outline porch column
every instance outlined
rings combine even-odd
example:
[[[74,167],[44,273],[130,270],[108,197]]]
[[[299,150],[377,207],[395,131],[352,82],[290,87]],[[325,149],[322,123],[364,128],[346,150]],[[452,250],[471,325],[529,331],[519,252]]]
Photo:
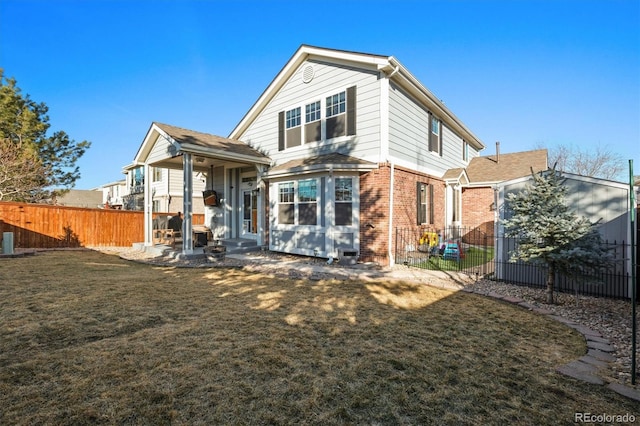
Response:
[[[183,189],[183,201],[184,213],[182,233],[183,233],[183,248],[182,253],[187,254],[193,253],[192,212],[193,179],[193,163],[192,154],[184,152],[183,155],[183,180],[184,184]]]
[[[152,211],[152,205],[153,201],[151,185],[150,169],[151,169],[148,163],[145,163],[143,168],[144,190],[144,218],[143,216],[144,224],[144,246],[153,246]]]

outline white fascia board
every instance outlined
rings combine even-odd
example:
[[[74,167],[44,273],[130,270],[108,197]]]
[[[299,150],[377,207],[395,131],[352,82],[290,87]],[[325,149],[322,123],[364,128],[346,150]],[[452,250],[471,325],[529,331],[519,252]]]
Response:
[[[142,143],[137,152],[133,162],[135,164],[144,164],[156,141],[157,140],[156,135],[162,136],[172,145],[176,147],[176,151],[180,151],[180,144],[174,140],[165,132],[154,123],[153,123],[147,133]]]
[[[276,76],[254,104],[245,115],[228,136],[228,138],[239,140],[246,129],[250,125],[295,72],[300,66],[304,62],[309,59],[326,60],[336,63],[345,63],[365,65],[369,65],[374,69],[380,69],[387,63],[389,58],[374,55],[320,48],[306,45],[302,45]]]
[[[401,86],[405,88],[428,107],[462,136],[467,142],[472,143],[475,148],[481,150],[486,147],[479,138],[471,132],[461,120],[451,111],[428,89],[396,59],[390,56],[390,63],[393,70],[398,69],[391,78]]]
[[[189,144],[182,144],[180,148],[180,152],[186,152],[197,155],[201,155],[206,157],[221,158],[227,160],[231,160],[249,163],[254,163],[270,165],[272,161],[268,158],[264,158],[234,153],[226,150],[215,149]]]
[[[467,183],[464,187],[471,188],[489,187],[493,188],[500,183],[496,181],[493,182],[487,181],[485,182],[481,182]]]
[[[374,164],[372,165],[318,165],[299,167],[295,167],[291,169],[283,170],[272,172],[267,171],[263,176],[264,179],[274,179],[280,177],[310,174],[324,172],[366,172],[377,169],[378,165]]]

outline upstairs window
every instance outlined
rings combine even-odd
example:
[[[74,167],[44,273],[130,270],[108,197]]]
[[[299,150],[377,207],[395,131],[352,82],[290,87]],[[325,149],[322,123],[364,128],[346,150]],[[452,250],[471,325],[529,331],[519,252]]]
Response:
[[[428,141],[429,151],[437,153],[442,155],[442,130],[441,121],[430,113],[429,114],[429,132]]]
[[[469,146],[467,142],[463,140],[462,153],[462,157],[463,161],[469,161]]]
[[[346,119],[345,115],[346,109],[346,91],[344,91],[326,98],[326,138],[331,139],[337,137],[346,135]]]
[[[301,109],[302,108],[299,107],[286,111],[285,121],[286,131],[286,146],[287,148],[301,145]]]
[[[346,91],[341,92],[341,93],[330,96],[326,98],[326,114],[327,118],[340,114],[344,113],[346,110]]]
[[[321,116],[320,115],[321,112],[320,101],[316,101],[305,106],[305,122],[310,123],[315,121],[320,120]]]
[[[320,101],[316,101],[309,104],[305,105],[305,143],[315,142],[321,140],[321,105]]]
[[[279,112],[278,117],[278,150],[281,151],[288,148],[299,146],[304,143],[311,143],[343,136],[351,136],[356,134],[356,86],[352,86],[343,91],[324,97],[320,100],[315,100],[309,103],[305,103],[300,106]],[[301,122],[302,117],[301,113],[304,108],[304,122]]]

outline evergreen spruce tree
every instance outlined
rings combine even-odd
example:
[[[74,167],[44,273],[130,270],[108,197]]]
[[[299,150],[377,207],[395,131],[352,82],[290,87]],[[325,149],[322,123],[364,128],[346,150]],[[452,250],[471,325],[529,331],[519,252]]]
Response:
[[[532,173],[533,183],[528,185],[521,192],[508,194],[506,201],[507,211],[511,213],[511,217],[504,221],[505,236],[518,238],[517,248],[511,253],[510,261],[522,260],[529,263],[547,265],[547,303],[554,303],[555,278],[557,273],[578,279],[582,279],[609,265],[611,257],[607,250],[597,229],[597,222],[593,223],[584,217],[580,217],[570,210],[565,201],[567,189],[560,172],[554,168],[537,174]]]
[[[80,174],[76,161],[90,148],[90,141],[75,142],[63,131],[56,131],[50,137],[48,133],[49,127],[48,107],[43,103],[38,103],[30,99],[29,95],[23,96],[14,78],[6,78],[0,67],[0,200],[36,202],[61,194],[73,187]]]

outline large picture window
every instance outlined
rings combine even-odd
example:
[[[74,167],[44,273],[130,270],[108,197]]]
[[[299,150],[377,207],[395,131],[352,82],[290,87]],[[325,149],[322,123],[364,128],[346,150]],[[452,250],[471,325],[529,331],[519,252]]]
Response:
[[[336,178],[335,183],[335,222],[336,226],[350,226],[353,222],[353,178]]]

